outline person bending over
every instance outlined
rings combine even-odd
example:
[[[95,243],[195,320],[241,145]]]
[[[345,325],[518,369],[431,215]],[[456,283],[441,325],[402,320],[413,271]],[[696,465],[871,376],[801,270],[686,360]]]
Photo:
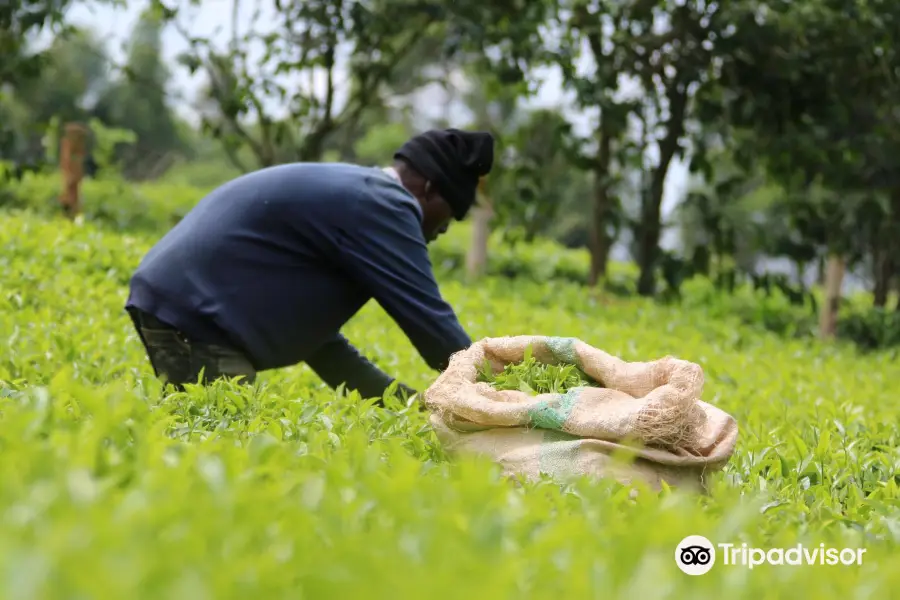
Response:
[[[258,372],[305,362],[331,389],[342,385],[366,398],[380,397],[395,380],[361,355],[339,331],[372,297],[397,322],[429,367],[442,372],[447,366],[451,355],[472,345],[451,306],[441,297],[426,247],[446,230],[453,219],[462,220],[474,202],[479,179],[491,172],[495,142],[489,133],[445,129],[428,131],[409,140],[395,154],[393,167],[382,169],[339,163],[292,163],[265,168],[236,178],[208,194],[146,254],[133,275],[126,307],[157,377],[181,390],[186,383],[205,383],[218,378],[243,377],[243,382],[254,383]],[[417,392],[399,381],[397,387],[409,396]]]

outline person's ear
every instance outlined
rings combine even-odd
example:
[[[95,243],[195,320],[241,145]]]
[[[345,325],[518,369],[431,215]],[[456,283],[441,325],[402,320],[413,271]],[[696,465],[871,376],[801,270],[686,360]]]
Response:
[[[424,191],[424,196],[426,200],[430,200],[432,196],[433,192],[433,188],[432,183],[430,180],[425,182]]]

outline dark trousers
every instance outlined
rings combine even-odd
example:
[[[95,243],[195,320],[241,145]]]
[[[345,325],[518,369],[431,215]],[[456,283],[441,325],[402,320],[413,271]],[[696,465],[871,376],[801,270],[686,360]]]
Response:
[[[239,350],[221,345],[195,341],[190,339],[177,329],[144,312],[129,308],[128,312],[143,344],[156,377],[180,391],[184,390],[184,384],[205,384],[216,379],[229,379],[242,376],[241,382],[252,384],[256,379],[256,371],[246,356]]]

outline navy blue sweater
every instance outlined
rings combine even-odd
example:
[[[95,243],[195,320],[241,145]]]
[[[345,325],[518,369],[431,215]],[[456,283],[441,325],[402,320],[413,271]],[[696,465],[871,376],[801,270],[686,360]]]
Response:
[[[297,163],[271,167],[241,176],[211,192],[149,251],[133,276],[127,305],[147,312],[200,341],[228,344],[242,350],[259,371],[305,362],[332,387],[342,383],[368,397],[378,396],[393,379],[362,357],[339,332],[343,325],[373,297],[396,322],[432,369],[445,369],[450,355],[472,344],[452,309],[442,297],[434,277],[421,226],[422,212],[417,200],[390,175],[379,169],[332,163]]]

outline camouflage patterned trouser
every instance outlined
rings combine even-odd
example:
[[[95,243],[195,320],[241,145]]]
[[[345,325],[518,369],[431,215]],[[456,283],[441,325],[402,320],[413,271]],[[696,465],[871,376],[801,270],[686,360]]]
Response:
[[[213,380],[231,378],[242,376],[241,382],[252,384],[256,378],[256,371],[246,356],[238,350],[220,345],[196,342],[188,339],[182,332],[144,313],[129,309],[129,314],[143,343],[151,365],[157,377],[166,383],[172,384],[177,390],[183,390],[183,384],[206,383]]]

